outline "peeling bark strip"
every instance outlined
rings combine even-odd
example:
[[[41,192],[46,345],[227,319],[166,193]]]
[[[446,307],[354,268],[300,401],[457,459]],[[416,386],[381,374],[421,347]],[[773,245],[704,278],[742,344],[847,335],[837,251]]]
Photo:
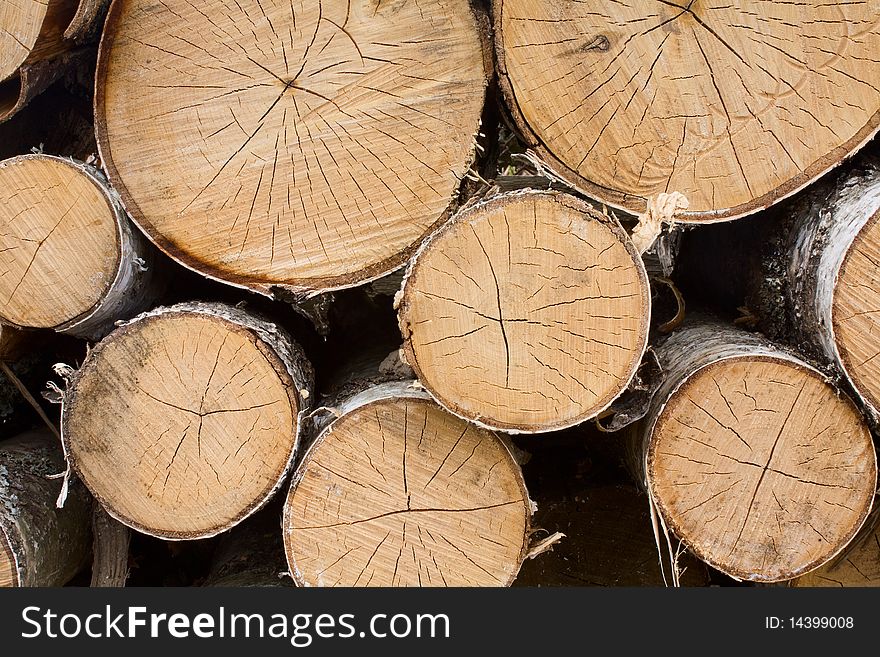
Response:
[[[102,42],[97,72],[96,125],[99,149],[111,180],[137,222],[165,252],[189,267],[212,277],[268,295],[277,287],[303,292],[346,287],[376,278],[399,266],[445,217],[472,162],[490,66],[483,42],[487,29],[467,0],[428,3],[399,0],[244,0],[240,2],[171,0],[157,5],[147,0],[120,0],[112,4]]]
[[[46,478],[64,470],[64,457],[56,438],[45,429],[26,433],[0,443],[0,586],[62,586],[84,567],[90,555],[90,532],[91,500],[84,487],[77,483],[72,484],[64,509],[56,509],[55,501],[62,482]]]
[[[75,0],[18,0],[0,4],[0,122],[8,119],[57,78],[75,57],[75,42],[67,38],[79,40],[91,31],[99,12],[90,10],[87,6],[94,4],[96,0],[82,0],[83,7]]]
[[[62,435],[73,467],[111,516],[142,532],[171,540],[210,537],[238,523],[268,501],[286,474],[299,441],[301,414],[307,411],[312,389],[312,370],[298,346],[280,328],[237,309],[217,304],[188,303],[147,312],[114,331],[91,351],[70,385],[62,410]]]
[[[813,188],[791,209],[789,225],[767,259],[756,306],[766,322],[776,325],[770,328],[793,342],[811,346],[818,359],[829,364],[848,379],[867,404],[876,420],[880,407],[880,344],[876,336],[880,306],[880,160],[866,159],[848,172]]]
[[[413,381],[385,383],[368,388],[338,405],[338,417],[321,431],[295,473],[285,507],[283,532],[288,562],[295,581],[304,586],[507,586],[514,580],[526,552],[531,506],[520,469],[506,445],[494,434],[444,412]]]
[[[864,145],[880,127],[880,23],[880,0],[840,3],[822,1],[733,3],[710,0],[555,4],[530,0],[493,0],[497,57],[501,86],[513,119],[531,148],[560,176],[606,204],[643,213],[647,199],[662,192],[683,192],[691,206],[679,220],[701,222],[733,219],[760,210],[808,184]]]
[[[48,155],[24,155],[0,162],[0,322],[17,327],[50,328],[82,338],[98,339],[111,330],[116,320],[130,317],[143,310],[154,301],[161,288],[159,278],[153,274],[153,249],[131,224],[118,198],[97,170],[83,163]]]
[[[714,567],[738,579],[765,582],[788,580],[822,565],[843,549],[859,531],[871,508],[877,476],[876,458],[869,430],[852,402],[828,384],[819,372],[756,335],[709,321],[694,321],[674,333],[656,352],[666,375],[641,428],[641,454],[648,490],[669,528],[696,554]]]
[[[419,249],[406,278],[398,311],[405,357],[427,390],[451,412],[487,427],[512,432],[542,432],[563,428],[591,418],[607,408],[632,380],[646,347],[650,310],[650,290],[643,263],[619,223],[572,196],[556,192],[518,192],[505,194],[462,211]]]

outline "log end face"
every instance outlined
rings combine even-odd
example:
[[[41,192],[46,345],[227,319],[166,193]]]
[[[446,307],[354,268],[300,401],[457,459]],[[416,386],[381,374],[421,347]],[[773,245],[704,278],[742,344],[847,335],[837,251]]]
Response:
[[[563,193],[511,193],[464,211],[433,237],[418,253],[406,281],[398,312],[406,359],[435,398],[456,414],[493,428],[509,431],[538,432],[564,428],[598,415],[627,387],[641,359],[647,340],[650,294],[644,267],[627,236],[616,222],[592,210],[588,205]]]
[[[99,303],[116,278],[121,256],[116,213],[104,189],[80,168],[68,161],[48,156],[31,155],[17,157],[0,163],[0,269],[6,273],[0,278],[1,321],[15,326],[41,328],[55,328],[87,314]]]
[[[430,400],[418,398],[386,398],[363,405],[338,419],[320,435],[296,473],[284,510],[284,541],[290,570],[298,584],[308,586],[507,586],[513,581],[524,558],[531,508],[521,473],[506,446],[495,435],[447,413]]]
[[[717,361],[693,373],[671,396],[655,422],[647,457],[648,486],[668,526],[699,556],[719,570],[739,579],[763,582],[785,581],[814,569],[832,558],[856,535],[870,511],[878,472],[870,433],[854,405],[825,382],[817,372],[789,359],[744,356]]]
[[[681,191],[691,202],[685,221],[699,222],[731,219],[756,212],[804,187],[863,146],[880,127],[880,60],[875,56],[880,42],[873,7],[808,2],[796,8],[775,3],[755,11],[736,5],[716,6],[700,3],[663,3],[647,7],[637,2],[617,3],[601,12],[583,14],[576,4],[542,4],[519,0],[495,2],[495,29],[502,90],[513,117],[526,140],[559,175],[604,203],[638,213],[645,211],[645,200],[662,192]]]
[[[113,516],[139,531],[170,539],[206,538],[234,525],[261,506],[276,489],[287,470],[298,442],[299,391],[278,354],[250,328],[206,312],[176,311],[172,308],[134,321],[116,330],[93,350],[78,373],[63,407],[63,431],[73,465],[82,479]]]
[[[394,270],[445,217],[472,163],[487,84],[480,24],[467,0],[424,6],[396,2],[323,4],[314,0],[250,2],[235,6],[216,1],[201,8],[177,1],[141,12],[143,2],[117,3],[110,13],[98,65],[96,128],[99,148],[110,177],[135,219],[161,248],[186,265],[209,276],[263,292],[274,286],[310,291],[348,287]]]

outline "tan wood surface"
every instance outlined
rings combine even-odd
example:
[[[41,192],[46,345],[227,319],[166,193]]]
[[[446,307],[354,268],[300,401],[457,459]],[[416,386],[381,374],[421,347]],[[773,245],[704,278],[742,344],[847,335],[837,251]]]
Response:
[[[158,6],[146,0],[119,0],[110,10],[99,59],[96,110],[98,146],[111,178],[133,216],[161,248],[190,267],[230,282],[268,293],[273,285],[313,289],[344,287],[384,274],[402,263],[416,245],[444,216],[473,158],[487,77],[482,25],[467,0],[424,3],[372,0],[246,0],[242,2],[170,0]]]
[[[297,473],[285,508],[284,533],[287,555],[295,580],[303,586],[508,586],[518,572],[524,553],[530,508],[521,473],[505,445],[495,435],[451,415],[429,400],[381,398],[344,415],[320,436]]]
[[[832,316],[836,347],[846,371],[860,392],[876,408],[880,408],[880,347],[878,339],[880,328],[877,323],[880,312],[880,212],[877,212],[864,226],[849,249],[841,267],[832,303]]]
[[[235,524],[263,502],[286,471],[296,442],[298,402],[296,387],[278,356],[253,331],[218,316],[185,312],[167,312],[136,321],[114,331],[93,350],[79,372],[73,393],[65,402],[63,430],[73,463],[85,483],[111,514],[135,529],[168,538],[195,538],[212,535]]]
[[[399,312],[405,355],[424,385],[443,405],[462,416],[494,428],[517,431],[546,431],[578,423],[597,414],[625,389],[641,359],[646,344],[650,310],[650,294],[645,270],[627,235],[617,223],[569,195],[550,193],[507,194],[459,214],[420,250],[406,282]]]
[[[120,250],[116,215],[104,190],[78,168],[58,158],[35,156],[23,156],[0,162],[0,321],[24,327],[50,328],[59,326],[88,312],[101,300],[113,282],[119,266]]]
[[[555,3],[536,0],[494,0],[495,31],[502,85],[516,122],[530,143],[557,173],[606,203],[644,213],[646,198],[662,192],[682,192],[691,202],[683,219],[698,221],[731,218],[754,212],[806,185],[867,141],[880,125],[880,1],[833,3],[817,0],[795,3],[765,1],[671,0]]]
[[[854,537],[870,510],[876,482],[876,461],[869,431],[852,403],[841,397],[815,373],[793,363],[772,358],[742,357],[721,360],[698,371],[673,394],[657,420],[647,459],[649,487],[671,529],[699,556],[720,570],[737,577],[761,581],[778,581],[792,578],[826,562]]]
[[[12,587],[17,585],[18,577],[16,573],[14,557],[9,546],[4,533],[0,529],[0,587]]]

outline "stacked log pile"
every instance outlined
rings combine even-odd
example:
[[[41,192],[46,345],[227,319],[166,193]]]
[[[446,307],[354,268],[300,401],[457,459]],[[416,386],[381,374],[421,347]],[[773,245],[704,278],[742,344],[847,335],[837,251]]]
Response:
[[[710,0],[555,4],[510,0],[205,0],[112,0],[12,2],[0,9],[0,210],[0,393],[13,399],[0,412],[0,585],[433,586],[732,584],[859,585],[878,580],[875,431],[880,427],[880,246],[880,169],[874,136],[880,126],[880,2],[728,5]]]

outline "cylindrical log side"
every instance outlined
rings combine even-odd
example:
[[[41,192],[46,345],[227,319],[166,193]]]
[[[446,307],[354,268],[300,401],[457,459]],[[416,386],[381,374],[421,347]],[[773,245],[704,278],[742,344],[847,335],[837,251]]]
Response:
[[[814,368],[759,336],[699,317],[687,323],[655,348],[664,377],[636,434],[634,457],[644,483],[667,527],[704,561],[735,578],[763,582],[791,579],[823,564],[843,549],[856,534],[870,512],[878,474],[871,433],[855,405]]]
[[[55,508],[62,481],[47,477],[64,471],[64,457],[57,439],[47,430],[36,430],[0,442],[0,586],[62,586],[77,574],[89,561],[91,499],[84,487],[77,482],[72,482],[64,508]]]

